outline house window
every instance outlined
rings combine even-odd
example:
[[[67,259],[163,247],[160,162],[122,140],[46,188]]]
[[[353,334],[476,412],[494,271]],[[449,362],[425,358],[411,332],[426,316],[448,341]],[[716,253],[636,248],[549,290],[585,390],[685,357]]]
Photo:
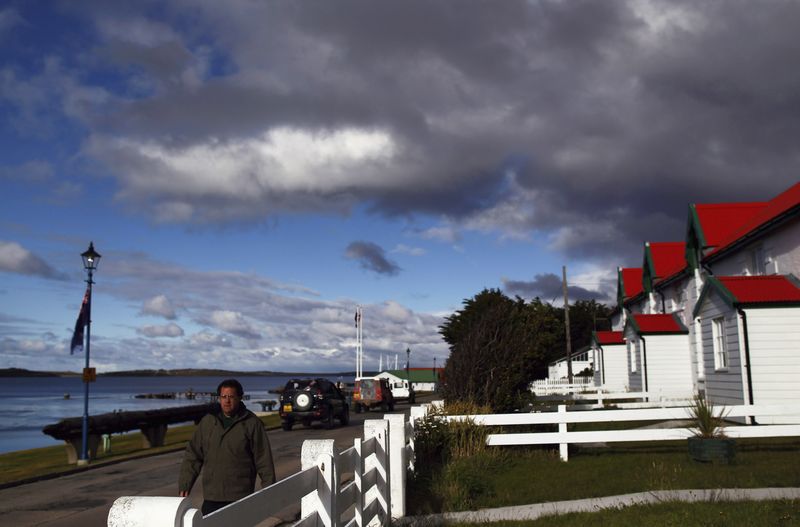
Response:
[[[715,369],[720,370],[728,369],[728,353],[725,329],[725,320],[723,316],[712,320],[712,333],[715,365]]]

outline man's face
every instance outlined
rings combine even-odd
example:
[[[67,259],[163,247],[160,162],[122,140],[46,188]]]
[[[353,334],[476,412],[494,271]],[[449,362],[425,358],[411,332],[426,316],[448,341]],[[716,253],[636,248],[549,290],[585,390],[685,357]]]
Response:
[[[219,399],[222,410],[225,415],[229,417],[237,413],[240,402],[236,389],[232,387],[223,387],[221,390]]]

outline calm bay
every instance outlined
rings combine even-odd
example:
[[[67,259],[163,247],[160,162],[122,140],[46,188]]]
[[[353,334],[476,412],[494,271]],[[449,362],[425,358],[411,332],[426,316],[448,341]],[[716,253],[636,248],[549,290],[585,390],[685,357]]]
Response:
[[[84,385],[80,377],[11,377],[2,379],[0,383],[0,453],[63,444],[41,432],[43,427],[65,418],[82,416],[84,405]],[[190,390],[194,392],[214,392],[222,378],[197,376],[131,377],[108,377],[102,376],[90,385],[89,416],[116,411],[147,410],[204,403],[209,399],[199,397],[193,401],[183,398],[171,399],[146,399],[136,398],[136,394],[184,393]],[[251,402],[244,401],[252,411],[260,411],[262,407],[253,401],[276,400],[277,396],[268,391],[284,385],[286,381],[295,376],[239,376],[238,378]],[[328,377],[335,381],[340,379]]]

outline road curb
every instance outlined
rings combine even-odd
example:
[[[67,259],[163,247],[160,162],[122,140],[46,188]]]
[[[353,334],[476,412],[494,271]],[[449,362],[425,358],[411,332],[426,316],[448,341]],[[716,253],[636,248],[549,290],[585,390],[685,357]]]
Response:
[[[800,488],[796,487],[782,488],[738,489],[698,489],[653,491],[595,498],[486,509],[475,511],[454,512],[403,518],[397,521],[396,525],[411,526],[433,526],[453,522],[476,523],[485,523],[503,521],[532,520],[547,516],[579,512],[593,512],[636,505],[653,504],[678,501],[687,503],[729,501],[756,501],[790,499],[800,499]]]

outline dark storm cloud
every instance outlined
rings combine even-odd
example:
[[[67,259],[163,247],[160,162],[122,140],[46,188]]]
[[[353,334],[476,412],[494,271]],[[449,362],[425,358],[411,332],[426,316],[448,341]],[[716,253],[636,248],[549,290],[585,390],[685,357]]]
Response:
[[[537,274],[532,281],[527,281],[503,280],[503,288],[506,293],[513,295],[517,295],[524,298],[531,298],[538,297],[547,302],[553,302],[556,300],[563,300],[563,283],[561,278],[556,275],[551,273],[545,274]],[[607,300],[608,296],[604,293],[599,291],[591,290],[579,286],[569,285],[567,289],[569,301],[571,302],[579,300]]]
[[[361,267],[367,270],[375,272],[382,275],[393,276],[397,275],[401,269],[398,265],[387,258],[384,249],[377,245],[371,242],[361,241],[356,241],[349,244],[345,251],[345,256],[349,259],[358,261]]]
[[[722,2],[458,1],[383,3],[354,0],[335,3],[290,3],[204,2],[166,5],[155,21],[142,6],[95,3],[96,9],[74,8],[96,29],[90,50],[99,60],[92,68],[109,67],[120,81],[114,88],[77,84],[84,77],[65,68],[23,79],[13,70],[0,71],[7,84],[24,88],[20,93],[50,93],[87,126],[84,159],[102,164],[118,181],[119,197],[160,221],[213,223],[255,219],[288,211],[343,212],[361,205],[374,214],[397,216],[431,215],[450,227],[549,239],[552,248],[568,255],[637,264],[643,240],[682,240],[688,203],[766,200],[796,182],[800,164],[796,139],[800,133],[800,48],[796,44],[800,3],[779,1],[760,2],[755,17],[751,1]],[[190,8],[192,25],[184,23]]]

